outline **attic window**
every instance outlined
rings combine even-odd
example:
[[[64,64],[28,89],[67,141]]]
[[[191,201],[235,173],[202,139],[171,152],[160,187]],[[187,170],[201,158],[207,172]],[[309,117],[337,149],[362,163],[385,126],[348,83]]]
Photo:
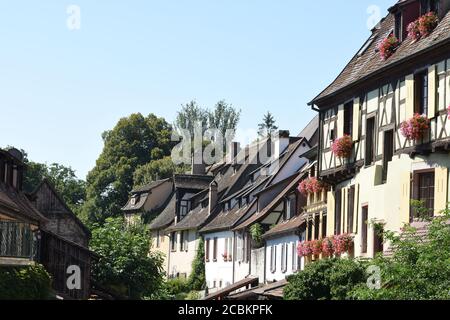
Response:
[[[429,12],[434,12],[438,14],[439,13],[440,5],[440,1],[438,0],[422,0],[421,3],[421,15],[423,15]]]
[[[395,15],[395,37],[401,42],[403,39],[403,28],[402,17],[402,13],[400,12],[396,14]]]
[[[134,206],[139,202],[139,197],[138,195],[134,195],[131,199],[131,205]]]

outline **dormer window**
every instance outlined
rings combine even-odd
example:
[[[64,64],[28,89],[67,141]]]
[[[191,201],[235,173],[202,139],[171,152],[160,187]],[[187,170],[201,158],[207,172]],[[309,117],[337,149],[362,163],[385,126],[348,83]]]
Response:
[[[440,1],[438,0],[421,0],[421,15],[423,15],[429,12],[434,12],[438,14],[439,13],[440,5]]]
[[[395,28],[394,32],[395,36],[400,42],[403,41],[403,23],[402,14],[403,13],[399,12],[395,14]]]
[[[185,200],[181,200],[180,203],[180,220],[184,218],[188,213],[190,209],[189,207],[190,205],[189,201]]]

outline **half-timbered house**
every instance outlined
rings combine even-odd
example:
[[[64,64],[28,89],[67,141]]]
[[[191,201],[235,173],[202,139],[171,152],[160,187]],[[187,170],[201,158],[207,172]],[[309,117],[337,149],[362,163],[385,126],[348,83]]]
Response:
[[[375,224],[390,230],[398,231],[404,223],[412,221],[416,216],[410,205],[410,199],[422,200],[431,215],[435,215],[445,208],[448,200],[450,125],[447,108],[450,102],[450,0],[401,0],[389,9],[389,13],[372,31],[371,35],[335,80],[309,103],[320,114],[320,130],[318,168],[320,178],[334,187],[328,194],[327,235],[346,233],[354,235],[354,255],[372,257],[375,253],[383,251],[383,240],[375,229]],[[439,19],[437,26],[430,34],[415,40],[408,36],[407,28],[409,24],[428,12],[435,12]],[[413,116],[429,121],[428,128],[424,129],[419,136],[412,138],[405,133],[404,127]],[[333,143],[346,135],[352,139],[352,150],[350,156],[338,157],[333,149]],[[381,58],[380,43],[389,37],[396,37],[398,44],[392,56]]]

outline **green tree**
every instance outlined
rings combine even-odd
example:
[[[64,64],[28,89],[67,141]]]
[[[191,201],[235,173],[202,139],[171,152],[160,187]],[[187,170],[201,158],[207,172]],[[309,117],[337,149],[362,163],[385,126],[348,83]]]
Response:
[[[91,249],[100,257],[95,262],[93,266],[93,277],[98,283],[132,299],[140,299],[146,297],[157,296],[159,291],[163,288],[164,283],[163,272],[163,259],[161,255],[156,253],[149,253],[150,243],[150,237],[146,228],[142,225],[136,225],[132,227],[125,227],[124,222],[122,218],[107,218],[103,225],[95,225],[92,235],[92,239],[90,243]]]
[[[148,163],[153,160],[158,160],[170,154],[173,144],[171,140],[171,126],[163,119],[151,114],[145,117],[138,113],[125,118],[120,119],[116,126],[111,130],[103,133],[104,149],[97,160],[96,165],[87,177],[87,199],[83,209],[84,214],[88,216],[91,222],[101,222],[111,216],[117,216],[121,214],[121,208],[126,202],[133,185],[133,174],[138,167]]]
[[[134,188],[142,186],[156,180],[169,178],[178,173],[185,173],[190,168],[185,165],[175,165],[170,157],[168,156],[161,159],[151,161],[148,163],[137,167],[133,175],[134,184]]]
[[[215,128],[219,130],[224,138],[227,130],[236,130],[238,123],[239,123],[241,111],[236,109],[230,104],[226,103],[225,99],[217,102],[213,110],[207,111],[208,119],[208,123],[210,128]]]
[[[258,125],[258,132],[259,136],[263,137],[267,137],[271,135],[272,133],[278,129],[278,128],[275,124],[276,122],[272,114],[268,111],[263,117],[263,122]]]
[[[192,271],[188,279],[188,285],[190,290],[198,291],[204,289],[206,283],[205,270],[205,255],[204,242],[202,237],[199,242],[198,248],[195,259],[192,264]]]
[[[194,130],[197,123],[201,123],[202,129],[202,133],[207,129],[208,123],[208,110],[198,105],[196,101],[192,101],[188,103],[181,106],[181,110],[177,112],[177,116],[176,118],[174,127],[180,132],[180,130],[185,129],[189,130],[192,140],[194,137]]]
[[[405,225],[401,234],[388,231],[384,232],[384,238],[391,243],[392,256],[388,258],[379,254],[371,263],[380,268],[381,289],[373,290],[362,284],[354,289],[353,297],[357,299],[369,299],[378,300],[382,299],[393,300],[450,300],[450,226],[448,222],[450,218],[450,211],[447,209],[439,216],[429,221],[427,236],[424,238],[423,233],[419,233],[416,227],[409,224]],[[422,204],[414,203],[416,212],[425,211]]]
[[[77,178],[75,172],[71,167],[67,167],[56,163],[49,165],[41,163],[38,163],[24,159],[27,166],[24,177],[23,187],[26,192],[33,192],[39,184],[44,178],[49,180],[56,190],[62,197],[71,210],[80,215],[81,208],[86,198],[86,186],[85,181]]]

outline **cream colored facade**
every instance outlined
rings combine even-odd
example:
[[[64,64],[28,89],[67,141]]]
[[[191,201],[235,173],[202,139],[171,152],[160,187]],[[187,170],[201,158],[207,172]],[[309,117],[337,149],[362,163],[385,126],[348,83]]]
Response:
[[[341,174],[341,178],[332,186],[332,190],[327,195],[327,236],[335,235],[336,231],[336,216],[340,213],[340,233],[351,233],[354,237],[354,256],[374,257],[376,236],[373,223],[381,223],[385,229],[398,232],[404,224],[411,221],[410,199],[416,198],[414,191],[418,183],[417,175],[423,172],[434,173],[434,191],[432,197],[435,216],[446,207],[449,197],[449,176],[450,158],[447,146],[443,148],[450,140],[450,122],[446,108],[450,105],[450,58],[425,67],[428,77],[428,110],[426,115],[430,120],[430,129],[420,141],[409,141],[400,132],[400,123],[413,117],[415,111],[416,87],[414,74],[408,74],[397,80],[349,100],[323,113],[323,120],[321,128],[320,169],[321,176],[327,178]],[[332,137],[338,138],[344,136],[344,104],[348,107],[350,102],[353,106],[352,123],[353,155],[349,160],[343,160],[335,157],[331,150]],[[368,119],[373,119],[375,127],[373,160],[368,160],[366,149],[367,126]],[[393,135],[393,159],[387,159],[384,140],[389,130]],[[349,194],[351,189],[353,194],[353,219],[348,219],[352,213]],[[363,237],[363,231],[367,222],[367,243]],[[338,189],[341,197],[340,201],[335,201]],[[363,209],[367,214],[367,220],[363,222]],[[340,212],[336,211],[337,202],[340,202]],[[383,245],[384,250],[388,249],[389,243]]]
[[[191,274],[192,268],[192,263],[196,256],[200,238],[196,230],[185,230],[175,232],[177,240],[175,244],[170,243],[168,262],[168,271],[169,277],[174,277],[187,278]],[[184,246],[182,246],[181,236],[181,232],[184,232],[187,240]]]
[[[164,232],[160,230],[156,230],[151,232],[151,245],[150,252],[155,253],[161,254],[164,260],[163,263],[163,269],[166,275],[170,274],[169,273],[169,265],[170,243],[170,239],[168,235],[164,234]]]

